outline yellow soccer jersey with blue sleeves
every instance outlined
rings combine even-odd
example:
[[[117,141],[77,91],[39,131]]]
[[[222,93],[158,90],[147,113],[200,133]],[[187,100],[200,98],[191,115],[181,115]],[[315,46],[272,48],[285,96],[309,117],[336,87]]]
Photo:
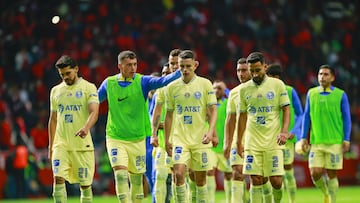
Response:
[[[95,85],[81,78],[76,83],[70,86],[63,82],[51,89],[50,96],[50,112],[57,112],[57,122],[55,135],[53,144],[53,148],[60,147],[65,150],[72,151],[93,150],[94,148],[90,132],[84,139],[74,135],[78,130],[83,127],[87,120],[89,115],[88,104],[93,103],[99,103],[97,90]]]
[[[207,107],[210,105],[216,105],[217,101],[211,82],[207,79],[196,75],[191,82],[185,84],[181,78],[174,81],[167,86],[166,97],[166,107],[168,111],[173,111],[174,117],[172,127],[173,137],[172,135],[173,143],[180,143],[190,148],[207,148],[211,147],[212,143],[199,145],[201,143],[204,136],[208,131],[208,127],[206,115]]]
[[[278,149],[283,149],[284,147],[277,144],[276,139],[281,130],[280,112],[283,106],[289,105],[290,103],[286,88],[283,82],[278,79],[265,76],[263,81],[259,86],[251,80],[240,86],[239,90],[240,108],[240,112],[247,112],[247,125],[243,136],[245,136],[244,146],[245,150],[251,150],[262,151]]]

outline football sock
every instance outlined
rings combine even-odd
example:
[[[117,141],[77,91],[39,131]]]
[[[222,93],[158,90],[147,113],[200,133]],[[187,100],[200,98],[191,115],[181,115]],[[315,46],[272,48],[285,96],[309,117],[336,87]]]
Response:
[[[128,176],[128,172],[125,170],[117,170],[114,172],[115,178],[115,189],[117,197],[120,202],[125,203],[130,202],[129,197],[129,193]]]
[[[296,180],[294,175],[294,171],[293,168],[289,170],[285,170],[285,176],[284,181],[285,187],[288,193],[289,198],[289,202],[291,203],[295,202],[296,192],[296,188],[297,188],[296,184]]]
[[[144,198],[143,187],[143,174],[130,174],[130,180],[131,186],[130,190],[132,202],[135,203],[141,203]]]
[[[209,196],[208,197],[208,202],[210,203],[214,203],[215,201],[216,185],[216,183],[215,176],[209,176],[205,177],[208,179],[206,181],[208,193]]]
[[[273,191],[272,193],[273,188],[269,179],[265,184],[261,185],[263,186],[263,192],[264,202],[267,203],[272,203],[273,197]]]
[[[327,185],[323,176],[318,180],[316,181],[313,180],[314,185],[323,192],[324,195],[329,195],[329,193]]]
[[[234,203],[238,202],[239,200],[243,198],[244,192],[244,181],[233,180],[231,185],[231,202]]]
[[[176,190],[176,202],[179,203],[187,203],[188,201],[188,196],[185,194],[187,193],[186,186],[184,183],[183,185],[177,186],[175,186]]]
[[[204,186],[196,186],[196,202],[208,202],[209,193],[207,187],[206,183]]]
[[[57,203],[65,203],[67,200],[67,195],[65,183],[61,184],[54,184],[53,187],[53,194],[54,202]]]
[[[190,202],[196,203],[196,183],[189,178],[189,180],[188,178],[189,182],[188,185],[189,183],[190,195],[189,193],[190,199],[189,197]]]
[[[334,203],[336,202],[336,196],[339,186],[338,178],[336,176],[335,178],[329,179],[328,184],[329,193],[331,197],[331,202]]]
[[[93,199],[92,187],[90,186],[88,187],[85,189],[84,189],[80,187],[81,194],[80,197],[80,202],[83,203],[92,203]]]
[[[251,185],[250,188],[250,202],[262,202],[263,196],[263,185],[255,185],[257,186]]]
[[[165,198],[167,193],[164,191],[168,191],[166,189],[166,182],[168,175],[168,169],[164,167],[162,167],[156,169],[156,176],[154,188],[154,194],[156,202],[165,202]]]
[[[233,181],[229,180],[224,179],[224,189],[226,200],[225,202],[228,203],[232,202],[231,201],[231,186],[232,182]],[[209,193],[211,192],[210,190]]]

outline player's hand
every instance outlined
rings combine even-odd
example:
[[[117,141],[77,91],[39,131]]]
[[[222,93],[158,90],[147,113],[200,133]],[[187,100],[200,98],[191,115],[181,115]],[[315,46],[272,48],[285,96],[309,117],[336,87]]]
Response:
[[[242,144],[238,144],[237,147],[237,152],[241,158],[244,158],[244,146]]]
[[[293,139],[294,136],[295,138],[295,134],[291,133],[288,133],[288,140]]]
[[[208,133],[204,135],[202,142],[202,144],[206,144],[210,143],[211,140],[212,142],[212,136],[208,135],[210,134]]]
[[[348,152],[350,149],[350,142],[348,141],[344,141],[343,144],[343,153]]]
[[[219,143],[218,135],[217,137],[216,135],[212,137],[212,141],[213,147],[216,147]]]
[[[302,139],[301,142],[302,140],[301,147],[303,151],[303,152],[307,153],[310,149],[310,146],[307,139]]]
[[[162,122],[160,122],[158,126],[158,129],[164,129],[164,123]]]
[[[76,135],[74,136],[79,136],[79,137],[84,139],[87,135],[88,134],[88,130],[84,128],[82,128],[74,134]]]
[[[150,139],[150,144],[154,147],[158,147],[159,146],[158,141],[158,136],[154,135],[152,135]]]
[[[230,157],[230,153],[231,147],[227,147],[227,145],[224,149],[223,154],[226,159],[229,159]]]
[[[172,144],[168,142],[165,143],[165,148],[167,153],[169,157],[172,157]]]
[[[281,132],[277,137],[277,144],[280,145],[284,145],[288,139],[289,136],[288,133],[285,133]]]

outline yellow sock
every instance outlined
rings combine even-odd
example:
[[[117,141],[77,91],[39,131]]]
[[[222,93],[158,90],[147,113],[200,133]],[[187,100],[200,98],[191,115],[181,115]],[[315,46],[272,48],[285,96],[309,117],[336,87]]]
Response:
[[[313,180],[314,185],[323,192],[324,195],[329,195],[328,187],[325,181],[324,177],[321,177],[319,180],[315,181]]]
[[[156,171],[156,177],[154,187],[154,194],[156,202],[165,202],[165,198],[167,193],[166,185],[166,181],[168,176],[168,169],[166,168],[157,168]]]
[[[187,191],[186,189],[186,185],[184,184],[182,185],[174,187],[176,188],[176,202],[179,203],[188,203],[188,197],[186,195]]]
[[[54,202],[59,203],[65,203],[67,200],[67,195],[65,183],[61,184],[54,184],[53,187],[53,196]]]
[[[129,197],[129,193],[128,176],[128,172],[125,170],[117,170],[114,172],[115,178],[115,189],[117,197],[120,202],[125,203],[130,202]]]
[[[244,181],[233,180],[232,182],[231,189],[231,202],[234,203],[238,202],[241,199],[243,199],[244,191]]]
[[[274,203],[280,203],[282,199],[283,193],[283,189],[282,187],[279,189],[272,188]]]
[[[263,196],[263,185],[255,185],[257,186],[251,185],[250,188],[250,202],[259,203],[257,202],[262,202]]]
[[[80,197],[80,202],[83,203],[92,203],[93,199],[92,187],[90,186],[85,189],[83,189],[80,187],[81,194]]]
[[[296,180],[294,174],[294,170],[292,169],[288,170],[285,170],[284,181],[285,186],[288,193],[289,198],[289,202],[291,203],[295,202],[296,192],[297,187],[296,184]]]
[[[144,198],[143,187],[143,174],[130,174],[130,180],[131,186],[130,190],[132,202],[135,203],[141,203]]]
[[[209,198],[208,200],[209,195],[208,197],[209,194],[206,183],[204,186],[196,186],[196,202],[208,202]]]
[[[189,198],[190,202],[196,203],[196,183],[189,178],[189,184],[188,182],[189,186],[189,190],[190,188],[189,195],[190,197]]]
[[[336,195],[339,187],[339,183],[337,178],[331,178],[333,179],[329,179],[328,183],[328,187],[329,193],[331,197],[331,202],[334,203],[336,202]]]
[[[209,203],[214,203],[215,201],[216,185],[216,183],[215,176],[207,176],[206,184],[207,186],[208,193],[208,197]]]
[[[264,202],[267,203],[272,203],[273,197],[272,188],[273,190],[271,183],[269,179],[265,184],[261,185],[263,186],[263,190]]]
[[[229,180],[224,179],[224,190],[226,198],[226,203],[231,203],[231,186],[232,182],[233,181]]]

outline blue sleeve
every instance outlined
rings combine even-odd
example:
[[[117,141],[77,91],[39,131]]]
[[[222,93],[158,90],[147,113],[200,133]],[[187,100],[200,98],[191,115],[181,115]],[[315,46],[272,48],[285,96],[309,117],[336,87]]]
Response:
[[[291,133],[295,134],[296,135],[300,135],[301,131],[301,125],[302,121],[303,111],[302,105],[298,95],[295,89],[293,87],[292,92],[292,101],[291,101],[295,112],[294,119],[295,119],[295,123],[293,129],[291,129]]]
[[[230,93],[230,89],[228,88],[226,88],[225,91],[226,98],[228,98]]]
[[[98,89],[98,91],[99,101],[102,102],[107,99],[107,79],[105,79],[102,83]]]
[[[144,97],[145,98],[147,98],[148,92],[151,90],[159,88],[165,86],[171,82],[179,78],[180,78],[181,74],[180,70],[178,70],[166,76],[161,77],[157,77],[148,75],[143,76],[141,80],[141,84]]]
[[[155,92],[152,97],[152,98],[149,103],[149,113],[151,119],[155,106],[155,104],[157,93]]]
[[[344,92],[342,97],[341,104],[341,109],[343,120],[343,125],[344,137],[344,141],[349,141],[350,143],[351,125],[352,125],[351,120],[350,108],[348,98],[345,92]]]
[[[310,112],[309,95],[309,91],[306,98],[306,100],[305,107],[303,116],[302,120],[302,124],[301,135],[302,136],[298,137],[298,140],[303,139],[307,139],[309,129],[310,125]]]

